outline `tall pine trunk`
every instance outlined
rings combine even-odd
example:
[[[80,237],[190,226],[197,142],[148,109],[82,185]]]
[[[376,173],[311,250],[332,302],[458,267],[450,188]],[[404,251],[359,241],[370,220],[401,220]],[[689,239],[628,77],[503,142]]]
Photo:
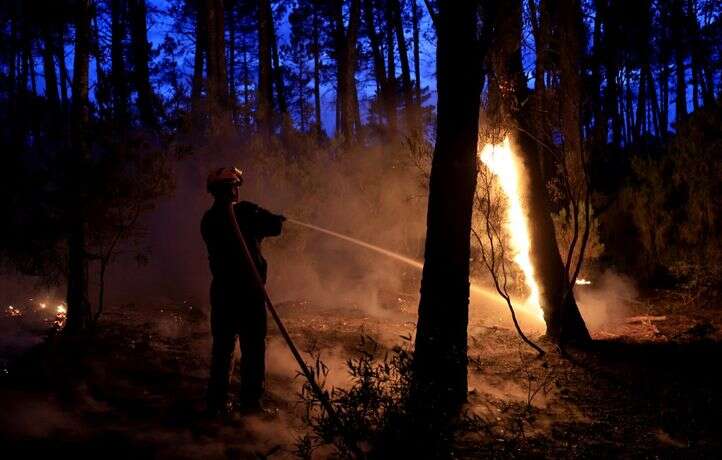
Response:
[[[70,332],[78,332],[86,329],[91,324],[91,314],[88,293],[88,260],[86,250],[86,217],[84,213],[84,195],[83,185],[85,181],[80,177],[89,158],[89,148],[86,140],[89,118],[89,102],[88,98],[89,82],[90,26],[91,21],[89,0],[79,0],[77,4],[75,27],[75,37],[71,124],[71,170],[74,176],[74,187],[71,192],[72,204],[69,208],[68,264],[66,303],[68,307],[68,312],[66,329]]]
[[[195,125],[200,125],[205,111],[202,101],[202,96],[204,76],[204,57],[207,46],[206,15],[204,9],[204,4],[203,0],[195,0],[194,3],[196,9],[195,40],[194,58],[192,82],[191,93],[191,113],[193,121]]]
[[[676,115],[676,121],[678,123],[686,118],[687,114],[687,98],[686,93],[687,89],[685,60],[686,56],[685,36],[684,32],[685,22],[685,17],[682,4],[682,0],[673,0],[672,29],[672,38],[675,45],[676,87],[675,85],[676,95],[676,101],[675,105]]]
[[[377,95],[377,99],[382,107],[384,113],[388,121],[389,115],[387,111],[388,107],[386,103],[386,97],[388,93],[386,74],[386,69],[382,52],[380,39],[376,29],[375,18],[375,13],[372,0],[364,0],[364,14],[366,26],[371,52],[374,76],[376,81]]]
[[[43,67],[45,87],[45,95],[53,108],[56,110],[59,105],[58,84],[55,66],[53,49],[55,45],[52,35],[49,29],[46,27],[43,31],[43,48],[42,52],[43,62]]]
[[[237,41],[236,37],[237,21],[235,10],[235,5],[233,4],[229,7],[227,25],[229,38],[228,41],[228,60],[227,73],[228,79],[229,97],[233,114],[234,121],[236,117],[237,96],[236,79],[236,67]]]
[[[283,78],[283,72],[280,63],[278,46],[272,9],[269,2],[267,6],[269,10],[268,13],[272,55],[273,77],[274,83],[276,90],[276,98],[278,102],[278,108],[281,119],[281,136],[285,139],[289,133],[292,127],[291,118],[288,109],[285,86]]]
[[[320,20],[317,9],[314,7],[312,23],[312,50],[314,66],[313,69],[313,84],[315,123],[315,130],[317,141],[322,139],[321,99],[320,92],[321,65],[320,54]]]
[[[127,4],[122,0],[111,0],[111,75],[113,110],[113,117],[115,122],[119,128],[123,129],[128,126],[129,120],[128,106],[129,94],[127,83],[125,60],[125,52],[123,42],[125,38],[125,23],[126,11],[123,7]]]
[[[410,74],[410,69],[406,41],[403,28],[403,20],[399,0],[390,0],[393,17],[393,26],[396,37],[399,58],[401,66],[402,88],[404,99],[405,109],[408,111],[411,105],[412,99],[412,86]]]
[[[420,18],[419,9],[417,4],[417,0],[411,0],[412,16],[412,34],[414,53],[414,58],[415,91],[416,105],[420,106],[422,102],[421,97],[421,85],[420,62]]]
[[[155,96],[150,81],[149,63],[150,59],[150,45],[147,38],[147,8],[145,0],[132,0],[128,1],[131,32],[131,42],[134,68],[133,79],[138,97],[137,103],[142,123],[147,127],[156,128],[158,123],[155,107]]]
[[[228,101],[228,89],[226,69],[225,47],[224,9],[222,0],[205,0],[205,23],[207,35],[206,64],[206,85],[208,96],[209,117],[211,122],[212,131],[216,131],[220,121],[225,121],[229,106]]]
[[[477,15],[475,2],[463,2],[447,0],[439,2],[437,60],[437,86],[438,90],[437,135],[431,170],[427,219],[427,230],[414,360],[416,386],[421,393],[438,398],[443,406],[455,409],[466,400],[468,386],[467,379],[467,334],[468,320],[470,235],[473,200],[476,187],[478,127],[479,118],[481,69],[477,58]]]
[[[349,145],[355,138],[359,117],[359,112],[355,74],[356,70],[356,53],[357,39],[360,17],[360,0],[351,0],[348,24],[345,28],[344,23],[342,5],[340,1],[333,13],[333,20],[335,24],[334,37],[337,68],[337,116],[338,120],[337,131],[342,137],[344,144]]]
[[[388,131],[393,134],[397,131],[397,89],[394,40],[393,16],[390,3],[387,3],[385,12],[386,20],[386,28],[385,32],[386,40],[387,66],[387,92],[385,96],[385,102],[386,106]]]
[[[256,114],[259,131],[264,138],[269,141],[272,131],[272,115],[273,99],[272,76],[272,52],[271,33],[270,0],[260,0],[258,6],[258,30],[259,34],[258,49],[258,66],[259,76],[258,81],[257,110]]]

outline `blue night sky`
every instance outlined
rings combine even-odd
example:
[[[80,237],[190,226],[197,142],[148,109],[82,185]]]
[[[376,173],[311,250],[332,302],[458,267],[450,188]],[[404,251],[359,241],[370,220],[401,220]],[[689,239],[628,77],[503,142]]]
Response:
[[[155,52],[159,49],[168,34],[180,42],[179,54],[174,57],[181,72],[185,77],[186,85],[190,87],[194,44],[187,34],[183,35],[176,34],[173,29],[173,18],[167,13],[170,6],[168,0],[148,0],[149,12],[148,37]],[[430,96],[426,104],[431,106],[435,105],[436,98],[435,55],[435,36],[431,22],[422,2],[418,2],[422,13],[421,36],[421,76],[422,86],[428,88]],[[322,87],[323,125],[327,132],[332,133],[335,127],[335,89],[332,82],[326,82]],[[375,85],[371,72],[364,70],[357,73],[358,90],[362,106],[362,111],[375,91]],[[532,34],[526,29],[523,46],[523,58],[529,85],[533,86],[532,70],[534,65],[534,44]],[[286,15],[276,14],[276,25],[280,48],[290,41],[290,28]],[[43,71],[41,58],[36,56],[36,86],[41,93],[44,89]],[[66,48],[67,65],[72,75],[73,49],[72,43],[67,43]],[[162,94],[168,92],[168,88],[164,88],[157,76],[153,82],[156,91]],[[406,29],[406,37],[409,42],[409,59],[412,60],[411,31]],[[95,85],[95,63],[91,62],[90,70],[91,85]],[[691,110],[692,89],[688,87],[687,104]],[[325,65],[333,65],[332,59],[325,54],[322,58]],[[670,119],[674,121],[674,105],[670,105]],[[100,17],[99,24],[102,28],[107,21]],[[593,17],[587,16],[589,30]],[[400,63],[397,63],[397,72],[400,72]],[[280,59],[283,65],[283,54]]]

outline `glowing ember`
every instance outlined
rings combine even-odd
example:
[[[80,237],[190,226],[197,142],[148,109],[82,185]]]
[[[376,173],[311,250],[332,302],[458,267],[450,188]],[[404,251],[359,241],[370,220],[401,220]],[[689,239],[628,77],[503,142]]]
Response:
[[[520,177],[520,166],[507,138],[500,144],[486,144],[479,154],[479,158],[498,179],[499,184],[507,198],[506,221],[506,227],[510,237],[511,249],[514,255],[513,260],[522,271],[529,293],[525,306],[539,317],[543,319],[543,312],[540,306],[539,288],[534,275],[534,269],[530,260],[530,240],[527,219],[522,206]]]
[[[22,311],[11,305],[9,307],[8,305],[6,312],[8,316],[13,317],[20,317],[23,315]]]
[[[582,278],[578,278],[575,282],[576,285],[590,285],[593,283],[589,280],[587,280]]]
[[[53,322],[53,326],[57,329],[59,329],[63,327],[65,323],[67,316],[67,310],[66,306],[61,304],[56,307],[57,312],[55,318]]]

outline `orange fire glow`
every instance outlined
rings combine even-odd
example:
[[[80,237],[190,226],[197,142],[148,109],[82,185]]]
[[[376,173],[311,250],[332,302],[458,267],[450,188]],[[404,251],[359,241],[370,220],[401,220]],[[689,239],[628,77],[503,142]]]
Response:
[[[505,226],[510,238],[510,243],[514,261],[524,274],[524,278],[529,294],[523,307],[543,320],[543,312],[540,306],[540,297],[539,290],[530,256],[531,240],[529,234],[529,224],[523,205],[521,183],[521,165],[512,148],[509,139],[505,138],[501,144],[486,144],[479,153],[479,157],[482,162],[497,178],[500,186],[507,199],[506,218]]]

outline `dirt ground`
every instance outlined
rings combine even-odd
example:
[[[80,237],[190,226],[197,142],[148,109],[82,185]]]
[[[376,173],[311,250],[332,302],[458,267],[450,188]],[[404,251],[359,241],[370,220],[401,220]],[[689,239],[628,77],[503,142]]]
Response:
[[[722,378],[719,371],[722,355],[720,308],[697,308],[676,292],[651,292],[630,304],[625,317],[592,330],[595,341],[589,350],[567,350],[563,355],[541,339],[547,355],[540,359],[515,336],[502,309],[472,307],[470,327],[469,411],[480,416],[487,428],[481,433],[468,433],[457,440],[460,458],[717,458],[721,457]],[[174,305],[129,305],[109,307],[93,336],[74,342],[54,334],[40,342],[41,327],[29,325],[29,318],[2,317],[0,331],[7,338],[13,335],[32,346],[0,365],[0,457],[7,459],[45,456],[115,458],[293,458],[295,442],[305,431],[298,394],[301,383],[291,356],[273,326],[269,324],[267,406],[278,411],[276,418],[243,417],[223,422],[208,422],[202,415],[210,347],[207,316],[191,301]],[[414,330],[416,297],[385,293],[382,310],[373,315],[353,305],[320,306],[301,301],[277,305],[289,331],[303,350],[317,350],[330,369],[328,385],[348,385],[343,361],[352,354],[361,335],[368,335],[387,347],[399,344]],[[529,335],[540,341],[538,331]]]

